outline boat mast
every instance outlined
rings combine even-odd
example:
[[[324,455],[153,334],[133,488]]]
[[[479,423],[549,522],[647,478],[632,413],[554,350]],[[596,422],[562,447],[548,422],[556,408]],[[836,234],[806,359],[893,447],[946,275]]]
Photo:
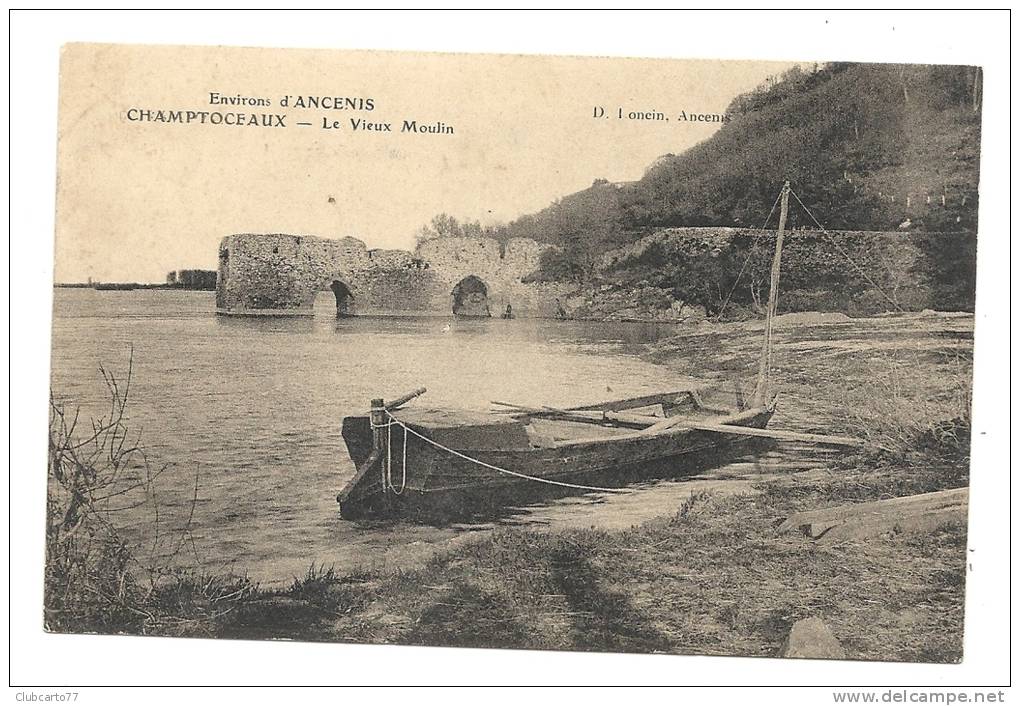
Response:
[[[762,350],[759,366],[758,378],[755,389],[755,400],[756,406],[760,407],[771,404],[770,378],[772,362],[773,344],[773,320],[776,314],[778,299],[778,292],[781,256],[788,210],[788,200],[790,189],[790,183],[786,180],[781,192],[781,205],[775,252],[771,269],[769,295],[766,306],[766,314]]]

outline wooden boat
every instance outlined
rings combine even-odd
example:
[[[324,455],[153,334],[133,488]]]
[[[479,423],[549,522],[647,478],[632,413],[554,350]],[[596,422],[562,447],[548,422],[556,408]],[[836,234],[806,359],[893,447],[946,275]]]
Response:
[[[658,422],[681,420],[764,428],[772,414],[771,408],[753,408],[724,415],[699,406],[696,392],[682,390],[561,411],[526,414],[516,418],[470,411],[400,410],[377,404],[371,415],[344,418],[342,434],[358,472],[338,498],[342,515],[348,518],[404,512],[450,516],[492,511],[500,505],[524,499],[536,492],[601,490],[591,483],[617,484],[605,475],[613,472],[623,478],[636,478],[642,470],[653,471],[652,465],[717,448],[724,437],[718,433],[677,426],[653,433],[637,425],[652,407]],[[634,424],[624,421],[594,422],[603,412],[634,416]],[[572,412],[591,412],[592,421],[573,419]]]
[[[402,409],[405,404],[425,391],[420,389],[388,403],[376,398],[368,415],[345,417],[341,431],[357,471],[337,498],[343,517],[354,518],[410,513],[449,517],[490,511],[533,497],[537,490],[567,493],[612,491],[637,478],[675,474],[699,464],[706,456],[717,462],[734,442],[757,438],[843,444],[856,443],[852,439],[766,430],[776,406],[776,396],[770,389],[772,331],[789,188],[788,182],[781,193],[781,211],[757,386],[752,401],[738,410],[705,405],[701,388],[685,389],[567,409],[523,407],[506,403],[494,403],[514,411],[513,416],[481,412]]]

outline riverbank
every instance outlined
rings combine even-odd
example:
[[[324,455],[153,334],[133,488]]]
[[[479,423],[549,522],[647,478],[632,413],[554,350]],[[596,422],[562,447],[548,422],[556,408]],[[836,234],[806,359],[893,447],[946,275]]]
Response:
[[[425,569],[387,576],[317,574],[287,591],[247,606],[233,625],[222,625],[222,636],[245,636],[253,629],[267,637],[449,646],[764,656],[777,656],[792,624],[803,617],[823,616],[852,659],[955,662],[962,656],[965,527],[947,526],[932,535],[820,546],[804,538],[775,535],[774,524],[790,513],[825,500],[824,492],[799,490],[793,499],[789,487],[773,487],[752,495],[718,498],[694,496],[672,516],[625,531],[500,532],[467,548],[436,557]]]
[[[880,470],[806,473],[786,481],[760,484],[750,493],[720,497],[694,493],[673,515],[620,531],[572,530],[551,532],[505,529],[453,550],[437,554],[422,568],[406,571],[341,570],[316,568],[284,590],[263,591],[242,581],[198,582],[179,587],[159,599],[173,618],[149,624],[151,634],[472,647],[759,656],[778,656],[792,624],[803,617],[822,616],[852,659],[953,663],[962,659],[966,527],[949,524],[928,535],[896,535],[861,541],[822,545],[802,536],[776,534],[775,525],[795,511],[933,489],[966,481],[946,468],[931,474],[922,467],[896,466]],[[910,471],[912,479],[905,484],[901,474]],[[847,470],[859,462],[847,459]]]
[[[315,567],[288,587],[266,590],[243,578],[197,576],[184,572],[162,578],[155,590],[126,588],[107,605],[124,606],[112,619],[74,622],[47,615],[54,630],[459,646],[776,656],[793,622],[803,617],[822,616],[842,643],[850,659],[958,662],[962,653],[966,528],[950,525],[926,536],[896,534],[866,541],[822,545],[802,536],[776,534],[778,522],[797,511],[968,485],[972,317],[929,313],[858,321],[835,315],[795,315],[777,319],[777,381],[783,392],[775,425],[793,427],[783,408],[807,408],[814,427],[796,430],[855,434],[871,442],[867,451],[832,459],[814,468],[748,483],[737,493],[695,494],[663,516],[628,528],[543,530],[500,528],[437,552],[421,567]],[[644,347],[642,355],[678,375],[703,374],[708,359],[725,394],[737,396],[760,346],[760,322],[706,324]]]
[[[951,523],[923,535],[893,533],[873,539],[825,544],[797,534],[777,534],[776,526],[797,511],[965,486],[968,482],[966,423],[958,419],[954,435],[917,434],[909,444],[844,457],[832,466],[755,484],[748,492],[728,495],[692,494],[673,514],[624,530],[501,530],[475,542],[434,556],[424,568],[408,571],[313,571],[287,589],[260,595],[215,628],[220,636],[472,647],[766,656],[778,656],[792,624],[802,618],[823,617],[851,659],[953,663],[962,659],[966,526]]]

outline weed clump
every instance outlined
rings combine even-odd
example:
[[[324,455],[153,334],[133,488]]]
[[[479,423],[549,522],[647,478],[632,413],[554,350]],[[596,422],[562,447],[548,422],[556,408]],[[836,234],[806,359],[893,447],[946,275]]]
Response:
[[[237,604],[252,597],[259,588],[246,577],[204,575],[180,566],[183,553],[195,550],[190,530],[200,480],[196,474],[191,507],[184,521],[173,526],[161,508],[157,482],[169,466],[153,467],[125,418],[131,391],[131,360],[123,381],[101,366],[100,372],[108,392],[108,408],[104,414],[85,423],[79,410],[51,399],[49,424],[45,575],[44,580],[44,627],[51,632],[70,632],[184,635],[210,635]],[[119,520],[122,512],[138,509],[149,510],[146,541],[128,541]]]

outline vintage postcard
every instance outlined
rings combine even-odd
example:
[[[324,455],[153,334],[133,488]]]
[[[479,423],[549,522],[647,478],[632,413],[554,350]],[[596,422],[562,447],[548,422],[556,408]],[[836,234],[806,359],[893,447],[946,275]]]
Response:
[[[958,663],[963,651],[983,71],[979,66],[801,61],[720,61],[88,44],[68,44],[61,57],[45,583],[44,627],[50,632],[262,639],[464,647]]]

